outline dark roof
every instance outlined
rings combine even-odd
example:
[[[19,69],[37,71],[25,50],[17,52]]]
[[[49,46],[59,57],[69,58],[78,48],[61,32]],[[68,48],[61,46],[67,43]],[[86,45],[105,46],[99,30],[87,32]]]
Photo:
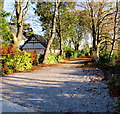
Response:
[[[33,34],[33,38],[34,37],[39,40],[41,44],[45,47],[47,47],[47,40],[43,37],[39,35]]]
[[[41,44],[40,40],[37,40],[39,39],[32,35],[28,38],[29,39],[25,41],[24,45],[23,45],[20,47],[21,49],[26,48],[30,48],[28,49],[32,48],[31,49],[35,48],[39,48],[40,49],[45,48],[43,44],[42,46],[42,42]]]
[[[47,42],[46,38],[43,37],[39,35],[35,34],[27,35],[25,31],[23,34],[24,34],[26,38],[30,40],[31,37],[35,37],[36,39],[40,41],[41,44],[45,47],[47,47]]]

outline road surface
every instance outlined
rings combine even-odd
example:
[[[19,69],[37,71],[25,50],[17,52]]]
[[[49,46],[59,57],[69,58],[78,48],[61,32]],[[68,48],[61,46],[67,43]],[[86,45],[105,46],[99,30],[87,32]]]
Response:
[[[101,70],[97,68],[93,68],[81,67],[85,64],[84,63],[85,60],[74,60],[76,61],[71,61],[61,65],[55,66],[51,66],[45,67],[41,69],[30,72],[24,72],[12,74],[8,76],[4,76],[2,79],[2,92],[3,98],[12,102],[28,108],[35,111],[44,112],[114,112],[117,104],[115,103],[113,98],[109,96],[109,90],[107,85],[102,81],[101,80],[104,76],[104,75]],[[95,80],[99,80],[100,81],[95,81]]]

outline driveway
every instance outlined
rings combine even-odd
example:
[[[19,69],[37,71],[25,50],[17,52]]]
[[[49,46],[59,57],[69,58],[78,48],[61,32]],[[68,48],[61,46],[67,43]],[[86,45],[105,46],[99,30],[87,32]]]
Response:
[[[2,79],[2,92],[3,98],[12,102],[28,108],[36,111],[45,112],[113,112],[115,111],[115,107],[117,104],[115,103],[113,98],[109,96],[109,90],[107,85],[102,81],[94,81],[97,80],[101,80],[104,76],[104,75],[98,68],[94,68],[82,67],[84,65],[84,61],[87,61],[85,60],[75,60],[61,65],[55,66],[50,66],[34,71],[30,72],[26,72],[16,73],[8,76],[4,76]]]

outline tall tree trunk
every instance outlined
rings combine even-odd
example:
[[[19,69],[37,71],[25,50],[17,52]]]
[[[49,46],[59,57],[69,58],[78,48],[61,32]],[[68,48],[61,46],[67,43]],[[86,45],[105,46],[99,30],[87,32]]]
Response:
[[[63,41],[62,41],[62,38],[60,34],[60,56],[62,56],[63,53],[63,48],[62,47],[63,46]],[[61,34],[61,33],[60,33]]]
[[[60,6],[59,4],[58,9],[58,35],[60,39],[60,56],[61,56],[63,52],[63,48],[62,47],[63,45],[62,36],[61,23],[60,12],[60,8],[59,10]]]
[[[56,17],[58,10],[58,4],[59,4],[57,0],[56,0],[55,4],[56,2],[56,4],[54,12],[53,21],[52,26],[51,37],[48,42],[47,47],[45,50],[43,63],[45,63],[43,64],[47,63],[47,61],[49,50],[55,36],[55,32],[56,24]]]
[[[60,43],[60,55],[62,55],[63,51],[63,47],[62,49],[63,43],[62,35],[61,26],[61,20],[59,20],[59,31]]]
[[[90,12],[91,16],[90,14],[91,18],[92,24],[92,29],[93,43],[93,55],[95,58],[97,53],[96,40],[96,32],[95,28],[94,15],[93,8],[90,2]]]
[[[116,2],[116,10],[114,20],[114,30],[113,39],[112,46],[109,57],[110,58],[112,54],[114,48],[116,35],[116,31],[117,21],[118,9],[118,2]]]

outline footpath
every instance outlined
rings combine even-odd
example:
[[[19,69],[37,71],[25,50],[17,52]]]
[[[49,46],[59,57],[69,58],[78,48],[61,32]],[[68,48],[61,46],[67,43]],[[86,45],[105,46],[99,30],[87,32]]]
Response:
[[[113,112],[117,111],[115,110],[117,105],[114,101],[114,97],[113,99],[109,94],[109,90],[108,86],[105,81],[101,81],[104,77],[104,75],[100,69],[96,68],[88,67],[84,67],[84,62],[87,60],[83,59],[85,60],[79,60],[71,61],[67,63],[61,65],[55,66],[49,66],[30,72],[25,72],[17,73],[2,77],[2,93],[3,99],[7,99],[3,101],[3,109],[1,110],[5,111],[8,110],[13,112],[16,111],[20,112],[24,111],[49,112]],[[16,104],[11,104],[11,102],[15,103]]]
[[[0,114],[3,112],[36,112],[32,110],[25,107],[19,105],[11,102],[7,100],[2,99],[1,101],[0,99]]]

